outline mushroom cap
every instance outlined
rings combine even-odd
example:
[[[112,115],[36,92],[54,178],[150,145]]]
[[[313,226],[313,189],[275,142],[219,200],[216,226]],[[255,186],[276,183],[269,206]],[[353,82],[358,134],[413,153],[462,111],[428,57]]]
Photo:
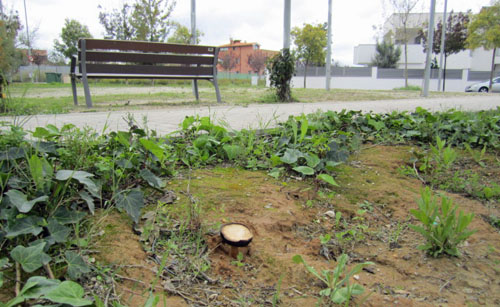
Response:
[[[253,239],[253,235],[248,227],[240,223],[229,223],[223,225],[220,230],[220,232],[223,242],[224,242],[232,246],[240,247],[244,247],[248,245]]]

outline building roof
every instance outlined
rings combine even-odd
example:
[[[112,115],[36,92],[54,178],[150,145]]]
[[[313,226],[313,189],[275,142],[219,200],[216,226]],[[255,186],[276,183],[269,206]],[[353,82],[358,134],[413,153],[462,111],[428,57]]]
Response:
[[[241,42],[241,40],[233,40],[231,39],[229,44],[220,45],[219,47],[236,47],[251,46],[258,45],[260,48],[260,44],[259,44],[255,42]]]

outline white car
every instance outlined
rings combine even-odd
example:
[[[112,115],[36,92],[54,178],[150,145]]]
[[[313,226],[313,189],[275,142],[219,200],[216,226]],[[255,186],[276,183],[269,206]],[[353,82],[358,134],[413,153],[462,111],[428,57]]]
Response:
[[[465,92],[485,92],[485,93],[489,91],[489,79],[488,81],[484,81],[479,83],[477,83],[470,85],[465,88]],[[493,79],[492,84],[492,92],[500,92],[500,77],[497,77]]]

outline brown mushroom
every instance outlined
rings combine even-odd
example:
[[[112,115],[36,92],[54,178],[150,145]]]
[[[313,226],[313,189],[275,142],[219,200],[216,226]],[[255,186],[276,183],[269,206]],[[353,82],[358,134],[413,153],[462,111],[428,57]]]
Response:
[[[222,226],[220,232],[221,237],[223,242],[231,246],[231,250],[230,255],[234,258],[236,258],[238,254],[238,247],[245,247],[253,240],[253,235],[248,227],[242,224],[238,223],[230,223]]]

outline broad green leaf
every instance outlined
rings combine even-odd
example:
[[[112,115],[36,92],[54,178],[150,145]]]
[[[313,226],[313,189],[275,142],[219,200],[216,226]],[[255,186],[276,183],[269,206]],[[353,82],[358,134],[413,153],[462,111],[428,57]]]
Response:
[[[281,170],[278,168],[273,168],[269,173],[268,171],[268,175],[276,179],[278,179],[279,178],[281,174]]]
[[[194,117],[192,116],[186,116],[181,125],[183,130],[186,130],[196,121]]]
[[[131,138],[131,134],[128,132],[122,131],[118,131],[116,134],[116,140],[123,145],[128,148],[130,145],[129,139]]]
[[[319,179],[331,185],[339,187],[337,186],[339,186],[336,182],[333,177],[327,174],[319,174],[317,177],[317,179]]]
[[[66,207],[60,206],[56,211],[53,216],[58,222],[64,225],[69,224],[77,223],[81,220],[87,215],[86,213],[75,210],[71,210]]]
[[[70,251],[66,251],[65,253],[65,257],[68,264],[68,268],[67,273],[70,278],[74,280],[75,279],[79,278],[82,274],[89,273],[90,269],[83,259],[80,255],[74,252]]]
[[[299,158],[304,156],[303,153],[298,150],[294,149],[287,149],[284,154],[280,159],[281,159],[281,162],[288,164],[292,164],[296,163]]]
[[[9,191],[5,193],[9,198],[10,202],[17,208],[19,212],[24,213],[28,213],[33,207],[36,203],[46,201],[48,198],[48,196],[42,196],[37,198],[30,201],[27,200],[27,196],[23,193],[17,190],[9,190]]]
[[[43,218],[36,216],[29,216],[24,218],[16,219],[10,223],[12,224],[6,229],[6,237],[10,239],[20,235],[29,234],[36,236],[42,232],[43,228],[39,226],[43,221]]]
[[[314,168],[321,162],[320,158],[317,155],[313,154],[306,154],[305,157],[307,163],[307,167],[308,166],[312,168]]]
[[[54,218],[49,218],[47,227],[51,236],[54,240],[56,242],[61,243],[66,242],[66,241],[68,237],[71,232],[71,229],[61,224]]]
[[[313,168],[306,166],[297,166],[299,167],[294,167],[293,170],[302,174],[303,175],[314,175],[314,173],[315,173]]]
[[[90,195],[85,191],[80,191],[79,194],[82,199],[86,202],[90,212],[91,212],[92,216],[93,215],[95,211],[95,207],[94,200],[91,195]]]
[[[149,185],[157,189],[161,189],[165,187],[166,185],[164,181],[160,178],[147,169],[142,169],[139,174]]]
[[[163,161],[165,157],[165,154],[163,149],[155,142],[145,138],[141,138],[140,140],[139,138],[140,143],[142,144],[144,148],[152,153],[161,161]]]
[[[140,211],[144,205],[143,192],[137,189],[130,190],[120,191],[116,196],[116,204],[117,208],[124,209],[132,218],[136,223],[139,221]]]
[[[24,293],[23,294],[24,297],[30,299],[37,299],[51,291],[57,287],[62,281],[55,279],[48,279],[42,276],[33,276],[28,279],[26,285],[34,283],[36,285],[25,290],[23,289]]]
[[[20,245],[15,247],[10,254],[13,259],[19,263],[20,263],[24,271],[30,273],[38,269],[44,265],[50,262],[51,257],[42,251],[46,243],[40,243],[29,247],[25,247]]]
[[[84,294],[84,290],[78,283],[71,281],[64,281],[54,289],[46,294],[44,297],[45,298],[55,303],[67,304],[74,306],[87,306],[92,304],[92,301],[83,298]]]
[[[28,162],[31,175],[32,178],[35,183],[36,187],[38,191],[43,191],[44,185],[44,179],[42,162],[40,158],[36,155],[32,155]]]
[[[372,119],[370,119],[369,121],[368,119],[368,124],[374,128],[378,131],[385,127],[385,125],[383,121],[376,121]]]
[[[240,156],[245,152],[245,149],[242,147],[238,145],[224,145],[223,148],[229,160],[231,160],[231,161],[236,159]]]
[[[93,174],[84,171],[64,170],[59,170],[56,174],[56,179],[60,181],[65,181],[70,179],[74,179],[83,184],[92,195],[99,198],[100,197],[99,193],[100,189],[90,178],[94,176]]]

